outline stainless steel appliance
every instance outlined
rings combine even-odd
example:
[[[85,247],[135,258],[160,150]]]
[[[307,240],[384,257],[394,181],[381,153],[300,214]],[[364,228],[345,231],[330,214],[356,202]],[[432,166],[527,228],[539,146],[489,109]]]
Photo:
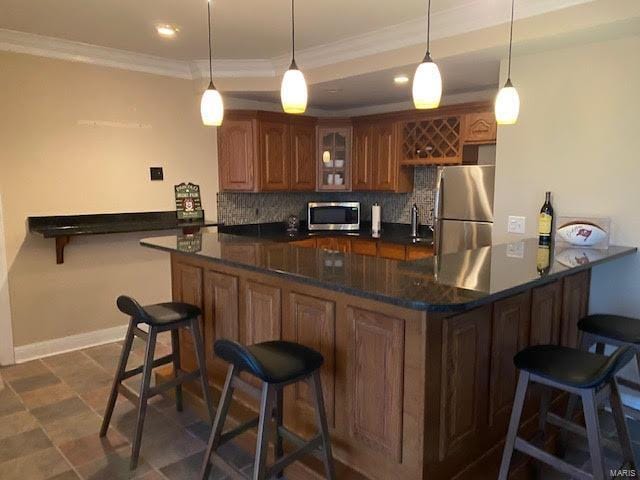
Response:
[[[494,194],[495,166],[455,166],[438,168],[434,214],[435,248],[437,254],[444,254],[491,245],[492,241]]]
[[[338,230],[347,231],[358,230],[360,227],[360,202],[308,202],[308,230]]]

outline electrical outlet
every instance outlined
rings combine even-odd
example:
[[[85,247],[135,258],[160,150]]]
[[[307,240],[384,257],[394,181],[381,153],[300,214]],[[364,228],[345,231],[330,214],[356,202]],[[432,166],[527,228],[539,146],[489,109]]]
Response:
[[[161,167],[150,167],[150,180],[155,181],[162,181],[163,179],[163,168]]]
[[[525,234],[525,217],[521,216],[508,216],[508,233]]]

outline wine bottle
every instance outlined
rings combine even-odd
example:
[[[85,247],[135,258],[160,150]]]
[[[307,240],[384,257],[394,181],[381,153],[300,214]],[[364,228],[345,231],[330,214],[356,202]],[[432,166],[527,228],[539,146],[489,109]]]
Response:
[[[537,252],[537,271],[540,276],[544,276],[548,274],[550,270],[551,258],[551,246],[549,245],[539,244]]]
[[[540,211],[539,220],[539,245],[550,245],[551,243],[552,225],[553,227],[554,213],[551,203],[551,192],[546,192],[546,199]]]

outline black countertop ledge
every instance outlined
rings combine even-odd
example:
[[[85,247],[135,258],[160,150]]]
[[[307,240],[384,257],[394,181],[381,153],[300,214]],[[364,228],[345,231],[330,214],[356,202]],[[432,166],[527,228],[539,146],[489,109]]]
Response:
[[[583,270],[636,253],[637,249],[631,247],[611,246],[607,249],[597,250],[577,247],[554,251],[549,272],[539,276],[537,269],[538,244],[536,238],[514,243],[496,245],[413,261],[401,261],[309,248],[303,248],[264,239],[220,233],[202,233],[200,251],[181,252],[179,245],[183,244],[184,237],[172,236],[143,239],[140,245],[164,251],[179,253],[220,264],[268,274],[298,282],[417,310],[436,312],[455,312],[467,310]]]

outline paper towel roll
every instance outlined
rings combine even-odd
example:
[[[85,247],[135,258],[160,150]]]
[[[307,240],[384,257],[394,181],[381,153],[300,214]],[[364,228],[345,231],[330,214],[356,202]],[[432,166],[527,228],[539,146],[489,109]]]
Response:
[[[380,234],[381,228],[381,207],[377,204],[373,204],[371,213],[372,223],[372,234],[375,236]]]

